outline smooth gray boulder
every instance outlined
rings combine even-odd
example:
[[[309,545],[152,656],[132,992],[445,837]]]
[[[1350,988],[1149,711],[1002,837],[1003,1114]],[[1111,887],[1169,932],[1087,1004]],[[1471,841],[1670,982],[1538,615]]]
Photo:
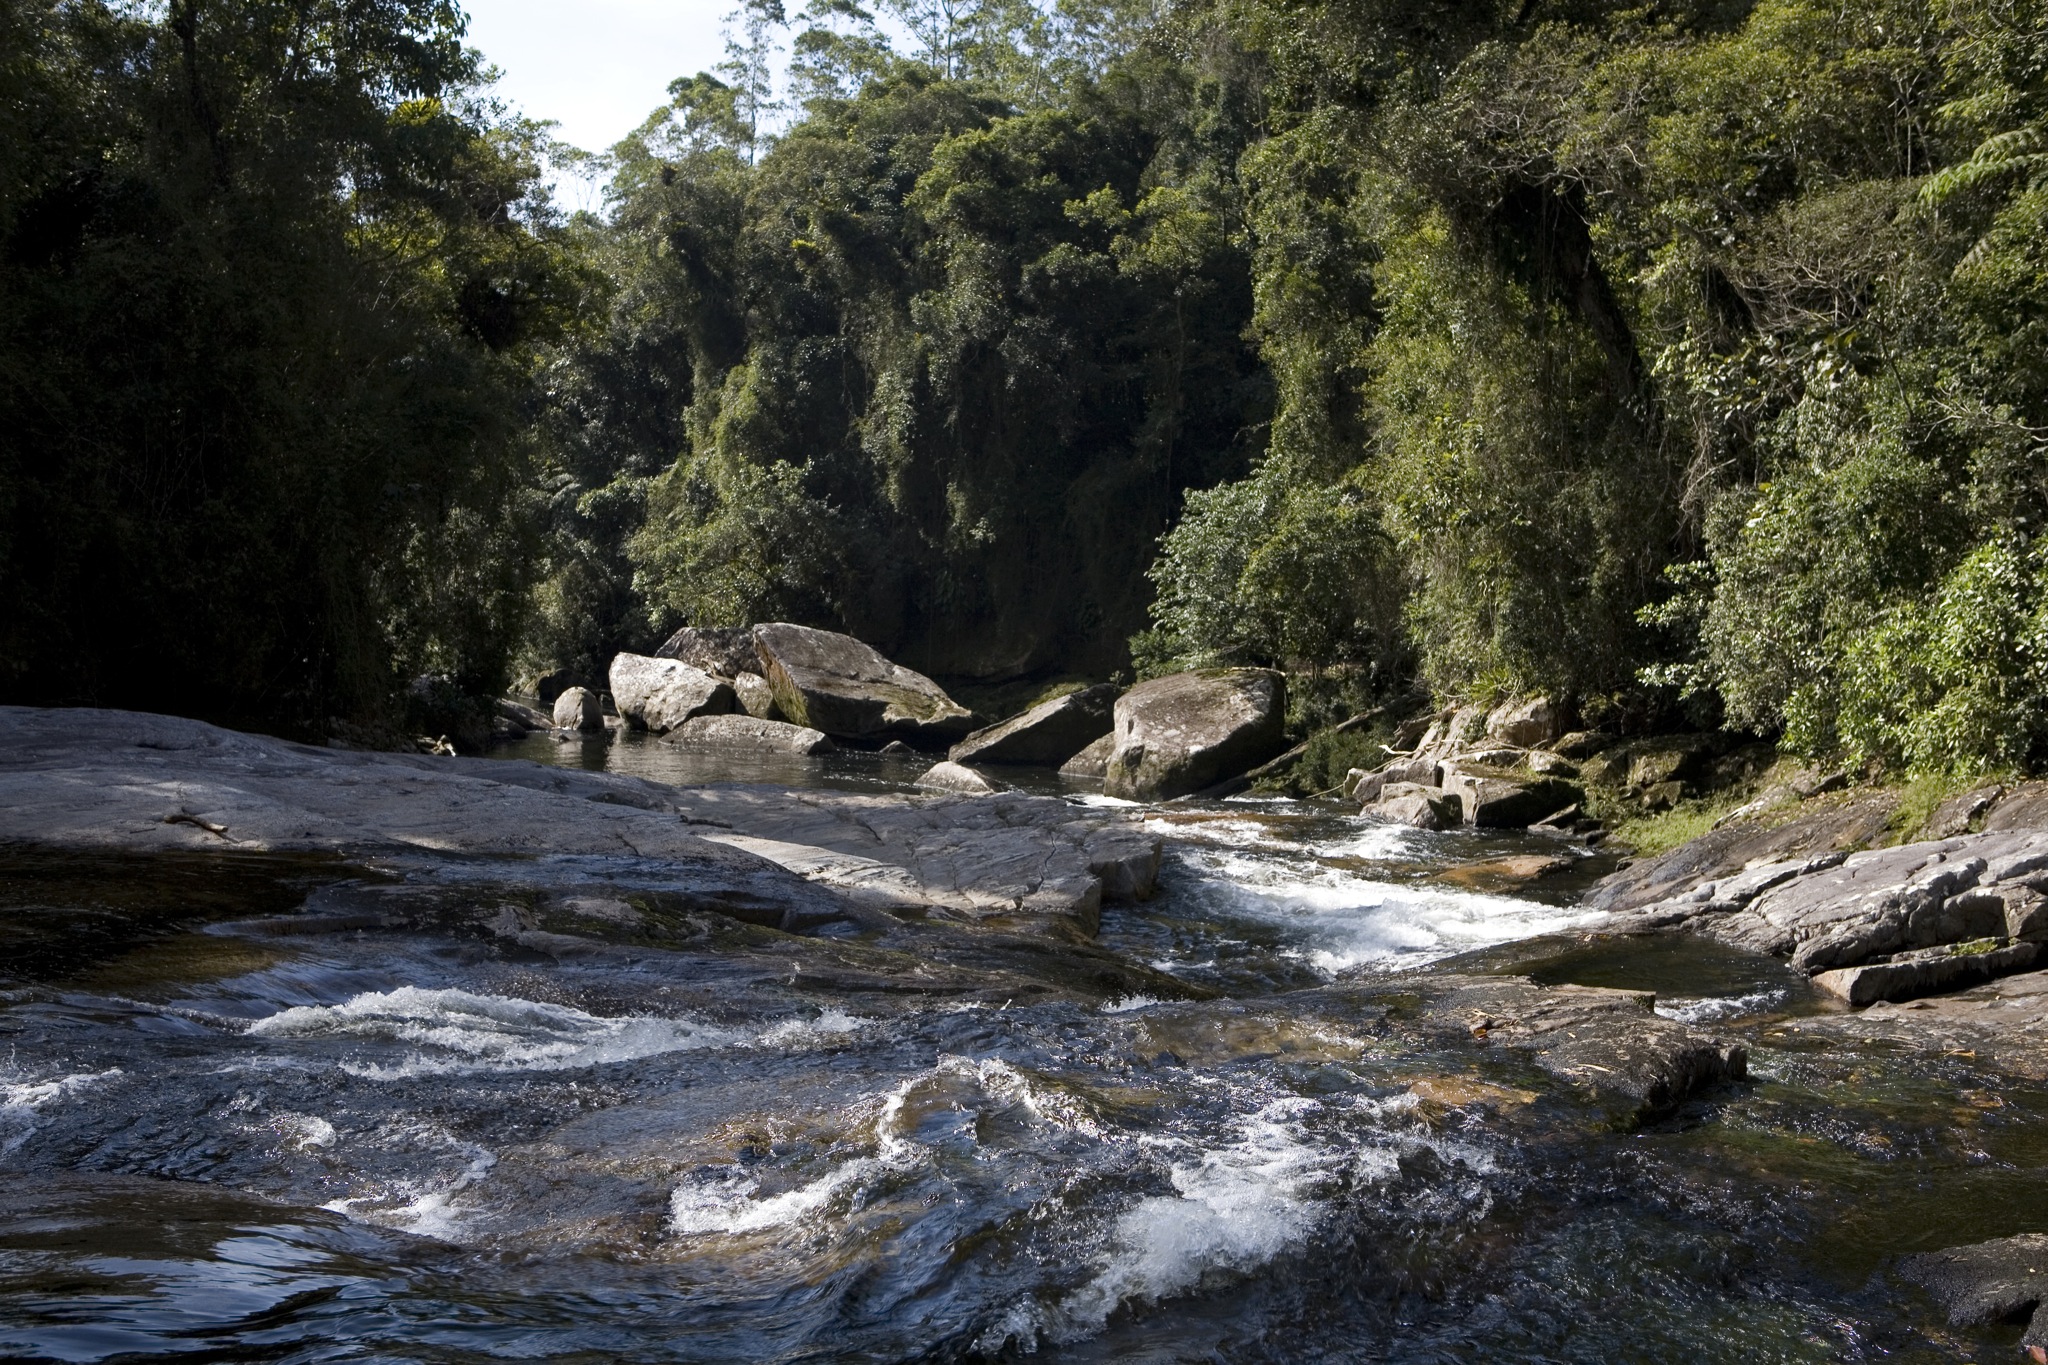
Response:
[[[654,657],[674,659],[726,680],[735,680],[740,673],[759,670],[752,626],[732,628],[683,627],[654,651]]]
[[[1064,776],[1085,779],[1101,780],[1105,776],[1109,760],[1116,743],[1116,736],[1112,732],[1091,743],[1060,766],[1059,772]]]
[[[613,659],[610,669],[610,688],[622,722],[633,728],[663,733],[676,728],[694,716],[731,713],[737,702],[731,685],[697,668],[676,660],[621,653]]]
[[[1558,738],[1562,731],[1562,711],[1550,698],[1540,696],[1504,703],[1489,714],[1486,724],[1486,732],[1490,737],[1503,743],[1527,749],[1546,744]]]
[[[1380,820],[1432,831],[1450,829],[1463,823],[1459,797],[1440,788],[1407,782],[1387,783],[1374,799],[1364,805],[1360,814]]]
[[[731,679],[740,708],[750,716],[765,720],[782,720],[780,711],[776,704],[772,687],[760,673],[743,670]]]
[[[951,761],[944,761],[929,768],[917,779],[915,785],[922,788],[947,791],[968,795],[992,795],[1002,790],[1001,786],[985,775],[970,767]]]
[[[686,748],[711,748],[812,757],[836,751],[837,745],[823,732],[747,715],[726,714],[695,716],[666,735],[663,742]]]
[[[778,707],[786,720],[844,738],[896,737],[918,746],[936,747],[964,737],[973,727],[973,716],[927,677],[893,663],[869,646],[847,635],[786,623],[771,623],[754,627],[756,651]]]
[[[1279,671],[1263,669],[1212,669],[1181,673],[1136,685],[1114,704],[1114,746],[1104,776],[1104,794],[1135,800],[1158,800],[1196,792],[1246,771],[1284,750],[1285,678]]]
[[[995,725],[974,732],[950,750],[948,757],[955,763],[995,763],[1057,767],[1071,759],[1095,741],[1112,733],[1114,722],[1113,707],[1119,691],[1113,684],[1102,684],[1046,701]]]
[[[605,727],[602,707],[596,695],[588,689],[579,686],[568,688],[556,698],[552,712],[553,725],[556,729],[583,732],[601,731]]]

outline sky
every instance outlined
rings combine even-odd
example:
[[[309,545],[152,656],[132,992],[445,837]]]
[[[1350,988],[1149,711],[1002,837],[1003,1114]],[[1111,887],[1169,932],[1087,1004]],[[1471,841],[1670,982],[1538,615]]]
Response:
[[[667,85],[675,78],[711,68],[724,57],[722,19],[735,0],[465,0],[470,22],[466,41],[503,72],[494,92],[530,117],[557,121],[557,138],[589,151],[602,153],[667,101]]]

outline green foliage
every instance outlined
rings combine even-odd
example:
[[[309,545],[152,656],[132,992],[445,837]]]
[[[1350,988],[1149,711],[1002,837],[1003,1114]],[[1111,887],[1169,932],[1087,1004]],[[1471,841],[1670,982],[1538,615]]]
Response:
[[[477,58],[462,48],[460,11],[436,0],[228,0],[148,6],[9,0],[0,12],[0,458],[0,690],[9,700],[94,701],[314,728],[328,716],[393,717],[414,674],[441,672],[464,694],[495,690],[521,627],[532,541],[528,420],[539,346],[565,334],[592,283],[537,190],[544,136],[476,102]]]
[[[751,166],[737,134],[717,123],[721,86],[678,82],[675,103],[614,152],[613,322],[563,352],[576,421],[558,421],[557,563],[541,593],[552,626],[572,601],[592,601],[589,632],[537,635],[531,662],[590,660],[684,622],[733,622],[783,616],[846,629],[931,672],[1000,678],[1060,665],[1101,675],[1124,664],[1123,638],[1144,619],[1143,567],[1185,490],[1243,471],[1267,393],[1243,333],[1251,292],[1228,170],[1245,137],[1177,61],[1135,52],[1097,77],[1078,66],[1057,103],[1019,109],[996,81],[937,79],[925,63],[891,63],[847,96],[824,95]],[[621,566],[647,613],[637,629],[604,611]],[[584,510],[604,487],[621,520],[602,526]]]

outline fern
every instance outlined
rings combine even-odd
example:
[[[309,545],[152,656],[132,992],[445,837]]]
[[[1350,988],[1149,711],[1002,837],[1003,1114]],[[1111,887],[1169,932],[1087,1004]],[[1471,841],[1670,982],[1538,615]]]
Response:
[[[2048,138],[2038,126],[2014,129],[1990,137],[1977,148],[1969,160],[1944,169],[1929,179],[1920,192],[1924,201],[1937,205],[1957,195],[1993,181],[2020,174],[2033,174],[2048,169]]]

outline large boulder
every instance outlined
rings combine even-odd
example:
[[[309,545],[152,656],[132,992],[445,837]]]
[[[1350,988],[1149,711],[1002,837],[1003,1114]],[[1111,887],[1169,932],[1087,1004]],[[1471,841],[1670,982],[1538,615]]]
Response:
[[[744,670],[733,677],[732,682],[739,705],[750,716],[765,720],[778,720],[782,717],[776,704],[772,687],[760,673]]]
[[[998,724],[976,731],[951,749],[949,759],[956,763],[989,763],[1055,766],[1067,762],[1096,740],[1110,734],[1114,725],[1113,708],[1119,689],[1105,683],[1044,702]]]
[[[1101,780],[1105,777],[1109,760],[1116,746],[1116,735],[1112,732],[1090,743],[1078,753],[1061,765],[1059,771],[1062,776],[1073,778]]]
[[[563,691],[555,700],[552,713],[553,726],[557,729],[586,732],[601,731],[604,727],[603,711],[597,696],[587,688],[572,686]]]
[[[685,627],[677,631],[654,652],[655,657],[675,659],[718,677],[729,680],[736,679],[740,673],[756,671],[758,667],[752,627],[724,628]]]
[[[677,728],[695,716],[730,714],[736,704],[735,694],[728,683],[700,669],[676,660],[620,653],[610,667],[610,685],[617,711],[628,726],[663,733]]]
[[[1561,710],[1550,698],[1539,696],[1506,703],[1496,708],[1487,718],[1486,731],[1490,737],[1503,743],[1524,748],[1531,748],[1551,742],[1562,733]]]
[[[779,710],[791,722],[845,738],[893,737],[932,748],[964,737],[973,727],[973,716],[927,677],[893,663],[869,646],[847,635],[786,623],[772,623],[754,627],[756,649]]]
[[[1444,790],[1458,797],[1465,824],[1482,828],[1522,828],[1549,817],[1582,800],[1580,789],[1561,779],[1475,764],[1445,764],[1442,782]]]
[[[1371,801],[1363,806],[1361,814],[1372,818],[1426,830],[1442,830],[1454,827],[1461,823],[1460,797],[1437,787],[1408,782],[1388,783]]]
[[[811,757],[836,751],[837,747],[829,737],[816,730],[747,715],[724,714],[696,716],[666,735],[666,742],[687,748],[712,748]]]
[[[1242,773],[1284,750],[1285,679],[1277,670],[1247,669],[1200,670],[1157,679],[1135,686],[1114,704],[1114,747],[1104,777],[1105,795],[1152,801],[1195,792]]]

